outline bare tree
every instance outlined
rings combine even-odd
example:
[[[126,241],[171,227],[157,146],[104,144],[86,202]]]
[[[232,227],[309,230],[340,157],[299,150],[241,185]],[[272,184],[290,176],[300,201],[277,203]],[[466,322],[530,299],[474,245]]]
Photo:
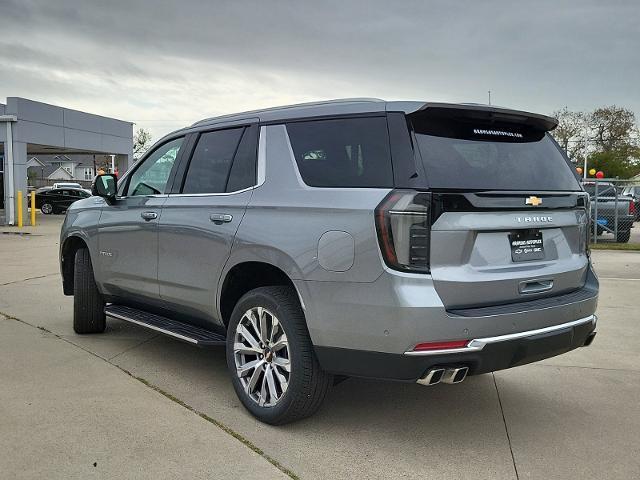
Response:
[[[569,111],[566,106],[562,109],[554,112],[553,116],[558,119],[558,125],[551,133],[561,147],[572,161],[577,162],[581,161],[586,153],[588,138],[588,127],[587,116],[584,112],[574,111]]]
[[[596,109],[589,116],[589,124],[591,132],[591,139],[596,149],[601,152],[624,151],[629,150],[629,148],[637,146],[638,138],[638,129],[636,125],[634,113],[628,109],[613,105]]]
[[[149,131],[142,128],[138,128],[135,133],[133,137],[133,155],[136,160],[140,158],[148,149],[151,145],[152,137]]]

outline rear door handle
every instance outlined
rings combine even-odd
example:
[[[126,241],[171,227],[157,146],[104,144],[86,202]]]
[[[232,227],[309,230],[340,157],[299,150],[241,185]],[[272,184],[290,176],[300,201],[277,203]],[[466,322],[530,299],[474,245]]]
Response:
[[[233,218],[232,215],[228,214],[215,213],[210,215],[210,220],[216,224],[227,223],[231,222]]]
[[[544,279],[542,280],[526,281],[519,283],[519,290],[521,294],[537,293],[542,292],[549,290],[553,288],[553,280],[549,279]]]
[[[156,212],[147,211],[141,213],[141,217],[146,221],[151,221],[149,220],[157,219],[158,215]]]

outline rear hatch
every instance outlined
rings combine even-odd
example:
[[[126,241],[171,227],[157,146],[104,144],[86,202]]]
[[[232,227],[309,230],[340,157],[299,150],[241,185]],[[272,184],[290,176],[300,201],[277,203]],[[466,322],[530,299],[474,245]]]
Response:
[[[571,166],[547,132],[555,126],[555,120],[546,117],[490,108],[459,106],[455,108],[428,107],[409,116],[428,189],[432,192],[430,268],[435,287],[447,308],[455,309],[504,304],[557,295],[578,289],[584,285],[588,266],[587,245],[587,199]]]

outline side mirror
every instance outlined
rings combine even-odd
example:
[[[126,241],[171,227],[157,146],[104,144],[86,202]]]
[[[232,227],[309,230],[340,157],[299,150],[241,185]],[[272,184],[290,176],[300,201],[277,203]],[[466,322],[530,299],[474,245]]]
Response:
[[[103,197],[109,202],[115,200],[117,189],[117,178],[115,174],[103,174],[97,176],[94,181],[92,185],[92,195],[97,196]]]

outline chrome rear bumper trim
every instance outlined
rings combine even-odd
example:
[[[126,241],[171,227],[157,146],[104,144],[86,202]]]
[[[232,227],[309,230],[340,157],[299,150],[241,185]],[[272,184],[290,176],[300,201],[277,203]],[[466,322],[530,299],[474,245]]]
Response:
[[[538,329],[492,337],[488,337],[471,340],[466,347],[461,348],[437,350],[425,351],[406,351],[403,355],[416,356],[423,356],[473,352],[482,350],[488,344],[514,340],[551,332],[558,331],[569,328],[588,323],[593,323],[594,327],[597,321],[596,315],[590,315],[590,316],[566,323]]]

